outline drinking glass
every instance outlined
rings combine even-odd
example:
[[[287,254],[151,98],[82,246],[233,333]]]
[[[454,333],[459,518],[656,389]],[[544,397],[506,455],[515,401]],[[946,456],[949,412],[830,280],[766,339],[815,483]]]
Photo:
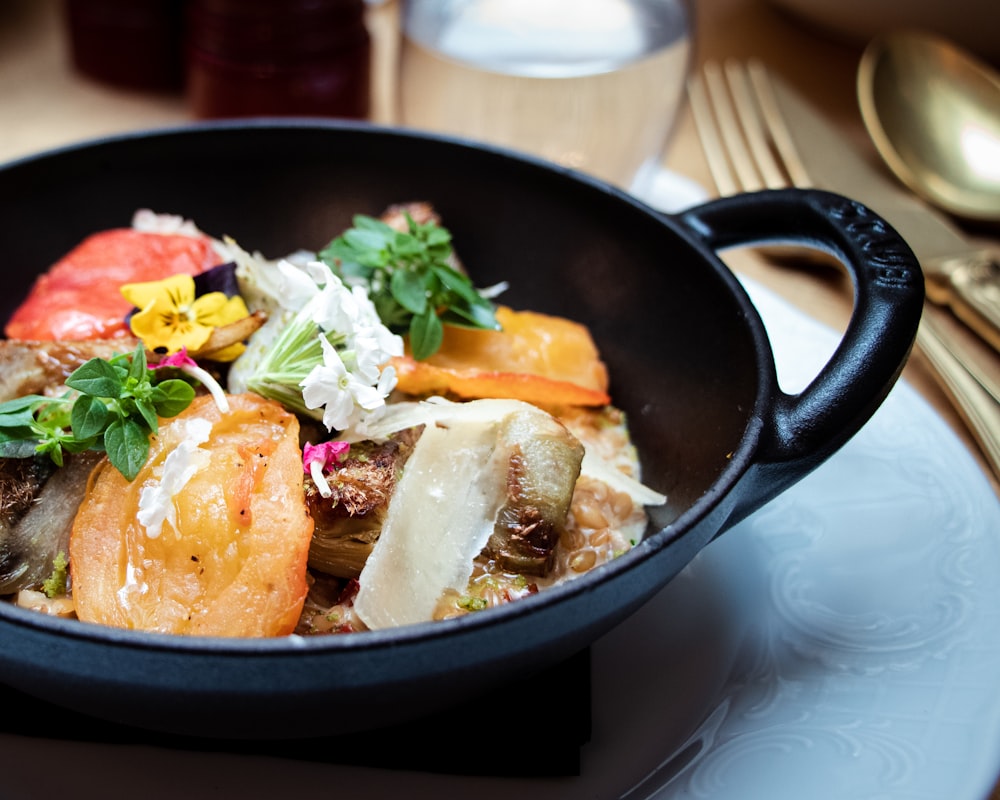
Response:
[[[680,105],[691,57],[691,15],[686,0],[404,0],[401,11],[398,121],[405,127],[442,132],[523,151],[590,174],[627,190],[643,185],[659,166]]]

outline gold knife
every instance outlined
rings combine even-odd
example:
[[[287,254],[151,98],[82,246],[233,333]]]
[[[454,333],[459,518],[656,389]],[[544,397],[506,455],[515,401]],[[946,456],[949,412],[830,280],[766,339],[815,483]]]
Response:
[[[1000,307],[1000,248],[991,251],[975,246],[945,218],[906,190],[877,162],[868,160],[817,110],[778,77],[771,74],[774,94],[804,167],[814,185],[855,199],[867,205],[891,224],[914,250],[924,270],[928,299],[939,304],[947,303],[955,315],[928,306],[925,313],[937,311],[932,320],[947,339],[950,347],[988,392],[1000,403],[1000,366],[996,348],[1000,350],[1000,329],[994,329],[977,309],[980,305]],[[959,324],[955,317],[964,321],[966,325]]]

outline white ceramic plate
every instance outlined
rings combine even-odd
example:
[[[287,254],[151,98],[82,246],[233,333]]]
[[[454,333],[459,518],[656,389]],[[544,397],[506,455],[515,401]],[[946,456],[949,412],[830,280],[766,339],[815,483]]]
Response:
[[[581,777],[538,781],[462,778],[209,753],[0,737],[4,763],[19,765],[3,774],[4,797],[35,797],[54,767],[77,798],[104,797],[112,787],[141,787],[145,800],[212,797],[269,798],[287,795],[364,798],[455,798],[543,800],[709,798],[713,800],[838,800],[867,798],[982,800],[1000,774],[1000,501],[957,438],[910,387],[900,383],[865,429],[819,470],[704,550],[689,567],[638,614],[593,646],[593,735],[584,750]],[[774,340],[783,387],[792,392],[803,385],[830,353],[839,338],[755,285],[748,285]]]

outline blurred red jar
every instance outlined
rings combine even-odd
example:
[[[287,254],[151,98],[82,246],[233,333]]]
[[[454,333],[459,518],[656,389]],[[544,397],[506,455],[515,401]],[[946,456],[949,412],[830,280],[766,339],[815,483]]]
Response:
[[[319,116],[363,119],[369,115],[371,72],[371,43],[364,16],[365,0],[189,0],[187,11],[186,73],[188,94],[194,115],[205,119],[256,116]]]
[[[64,9],[73,64],[80,73],[99,81],[124,88],[169,92],[180,91],[183,85],[184,65],[182,50],[183,4],[182,0],[65,0]]]

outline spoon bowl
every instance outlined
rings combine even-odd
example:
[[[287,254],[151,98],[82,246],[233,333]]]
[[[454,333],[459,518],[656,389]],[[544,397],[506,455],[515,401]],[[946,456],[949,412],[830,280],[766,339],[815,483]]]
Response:
[[[918,195],[949,212],[966,219],[991,222],[1000,221],[1000,75],[947,40],[919,31],[900,31],[875,38],[863,53],[858,74],[858,96],[864,122],[880,154],[897,177]]]

